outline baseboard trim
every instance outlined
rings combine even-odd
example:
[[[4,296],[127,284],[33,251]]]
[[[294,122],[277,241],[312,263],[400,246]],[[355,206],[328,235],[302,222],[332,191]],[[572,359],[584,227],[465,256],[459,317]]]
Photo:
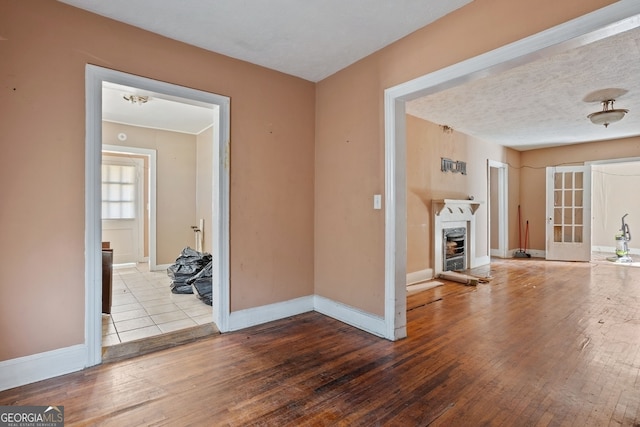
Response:
[[[546,258],[546,251],[542,250],[528,249],[525,252],[530,255],[531,255],[532,258]],[[515,257],[516,252],[520,251],[522,249],[510,249],[509,252],[510,256],[508,257],[512,258]]]
[[[473,260],[471,268],[479,267],[482,266],[490,264],[491,258],[490,256],[483,256],[481,257],[477,257]]]
[[[384,338],[386,329],[384,318],[370,314],[354,307],[344,304],[316,295],[311,295],[278,303],[232,312],[229,317],[229,331],[235,331],[315,310],[320,313],[377,336]],[[0,391],[85,369],[88,351],[85,344],[68,347],[0,362]]]
[[[173,264],[160,264],[158,265],[152,266],[150,267],[150,271],[161,271],[166,270]]]
[[[592,246],[592,252],[610,253],[614,257],[616,253],[616,248],[613,246]],[[640,255],[640,249],[633,248],[629,248],[629,254],[634,255]]]
[[[314,307],[313,296],[306,296],[300,298],[248,309],[231,312],[229,316],[229,331],[234,331],[295,315],[313,311]]]
[[[83,344],[72,346],[4,361],[0,361],[0,390],[5,390],[73,372],[81,370],[85,368],[88,354],[87,347]]]
[[[406,274],[406,284],[409,285],[429,280],[433,278],[433,268],[428,268],[426,269]]]
[[[345,304],[340,303],[318,295],[314,295],[314,301],[315,311],[328,316],[352,326],[378,336],[385,338],[386,325],[383,317],[376,316]]]

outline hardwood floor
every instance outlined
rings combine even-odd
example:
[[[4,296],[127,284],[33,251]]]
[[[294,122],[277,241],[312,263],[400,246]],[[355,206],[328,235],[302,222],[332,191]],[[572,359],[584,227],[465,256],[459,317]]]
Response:
[[[66,425],[139,426],[143,425],[200,426],[290,425],[385,426],[640,426],[640,268],[603,263],[568,263],[523,259],[495,261],[491,269],[492,281],[474,287],[450,283],[408,297],[408,338],[397,342],[386,341],[314,312],[237,332],[206,338],[186,345],[1,392],[0,405],[64,405]]]

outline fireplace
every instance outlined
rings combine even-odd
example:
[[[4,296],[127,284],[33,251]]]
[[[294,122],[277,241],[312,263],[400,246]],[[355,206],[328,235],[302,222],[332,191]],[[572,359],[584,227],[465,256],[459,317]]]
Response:
[[[433,240],[433,262],[434,278],[444,271],[464,270],[478,266],[475,253],[476,239],[476,219],[475,212],[483,202],[469,200],[439,199],[432,200],[433,222],[432,236]]]
[[[467,254],[466,249],[467,231],[466,227],[455,227],[453,228],[447,228],[443,229],[443,271],[448,271],[465,270],[467,267]]]

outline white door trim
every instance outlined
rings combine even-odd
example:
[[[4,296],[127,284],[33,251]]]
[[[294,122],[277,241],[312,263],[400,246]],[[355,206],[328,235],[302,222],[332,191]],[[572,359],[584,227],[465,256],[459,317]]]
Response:
[[[153,271],[157,270],[156,225],[156,216],[157,202],[156,198],[157,190],[156,185],[157,151],[153,149],[103,144],[102,151],[113,153],[135,154],[148,156],[149,160],[149,249],[149,270]]]
[[[396,340],[406,336],[406,294],[404,290],[406,278],[406,197],[405,102],[492,74],[498,73],[541,57],[558,53],[640,26],[640,3],[636,0],[621,0],[604,8],[486,53],[384,90],[385,157],[385,195],[386,199],[385,224],[385,324],[386,338]]]
[[[218,95],[129,74],[88,64],[85,70],[86,112],[85,169],[85,321],[86,367],[101,363],[101,249],[100,172],[102,142],[102,85],[104,81],[130,86],[181,98],[195,104],[208,107],[217,106],[219,114],[219,123],[218,132],[214,132],[213,169],[213,244],[212,256],[217,262],[213,279],[213,298],[212,319],[222,333],[228,331],[230,305],[229,300],[229,171],[228,162],[230,126],[230,98]]]
[[[496,256],[507,259],[509,246],[508,223],[508,164],[489,159],[487,164],[488,190],[488,195],[490,196],[491,180],[491,168],[496,168],[498,172],[498,181],[497,185],[498,191],[497,199],[498,209],[498,245]],[[488,247],[487,253],[492,255],[491,240],[491,196],[487,197],[488,227]]]
[[[131,240],[132,258],[128,258],[123,261],[121,252],[119,256],[115,250],[113,256],[113,261],[114,267],[119,266],[135,265],[140,262],[144,262],[144,196],[145,192],[144,179],[144,160],[139,157],[129,157],[129,158],[111,155],[103,149],[102,154],[102,166],[106,165],[133,166],[135,169],[135,216],[133,219],[129,218],[123,222],[120,220],[102,219],[102,241],[109,241],[105,239],[105,225],[108,224],[107,229],[113,233],[113,226],[117,224],[116,228],[121,230],[133,224],[133,231]]]

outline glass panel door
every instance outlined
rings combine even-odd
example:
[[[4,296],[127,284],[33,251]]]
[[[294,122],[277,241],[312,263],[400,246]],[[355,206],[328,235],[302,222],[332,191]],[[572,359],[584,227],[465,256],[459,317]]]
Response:
[[[589,261],[591,252],[590,231],[590,168],[586,166],[572,166],[568,167],[547,167],[547,231],[546,258],[556,260]]]

